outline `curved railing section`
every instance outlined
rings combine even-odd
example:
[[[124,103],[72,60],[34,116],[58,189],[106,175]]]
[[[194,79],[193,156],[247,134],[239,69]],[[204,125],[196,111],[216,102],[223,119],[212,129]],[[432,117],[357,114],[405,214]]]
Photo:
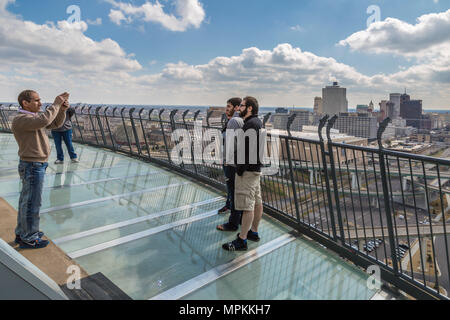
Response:
[[[366,269],[379,271],[383,280],[417,298],[447,299],[450,286],[449,220],[450,216],[450,160],[388,150],[382,144],[382,134],[388,123],[388,119],[380,124],[377,139],[379,147],[369,147],[365,139],[344,140],[332,130],[338,116],[330,117],[326,116],[319,121],[317,139],[300,138],[288,128],[288,135],[278,135],[276,131],[267,131],[264,174],[262,178],[262,193],[266,213],[285,223],[356,264]],[[77,106],[73,121],[73,141],[104,148],[156,163],[225,191],[221,146],[223,118],[213,123],[212,114],[193,110],[138,109],[133,108]],[[17,113],[17,106],[0,106],[0,131],[10,133],[12,120]],[[266,115],[262,120],[265,126],[270,117]],[[178,148],[182,144],[186,147]]]

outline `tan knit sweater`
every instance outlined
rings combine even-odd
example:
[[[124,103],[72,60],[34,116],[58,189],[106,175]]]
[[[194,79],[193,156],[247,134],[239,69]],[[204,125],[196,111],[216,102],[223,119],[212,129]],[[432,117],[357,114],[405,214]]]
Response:
[[[58,105],[53,105],[44,112],[35,115],[19,113],[13,120],[11,129],[19,146],[19,156],[21,160],[29,162],[47,162],[51,151],[48,137],[45,130],[48,129],[55,129],[61,127],[64,123],[67,109]]]

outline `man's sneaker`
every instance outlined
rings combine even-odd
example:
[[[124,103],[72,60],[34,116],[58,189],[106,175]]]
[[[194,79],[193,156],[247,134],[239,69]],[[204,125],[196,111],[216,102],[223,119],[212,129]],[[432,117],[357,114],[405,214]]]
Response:
[[[58,165],[60,164],[63,164],[64,162],[65,161],[57,160],[53,163]]]
[[[70,160],[72,161],[70,162],[75,163],[79,163],[79,160],[76,158]]]
[[[247,235],[247,239],[251,241],[258,242],[261,240],[258,233],[256,232],[254,232],[251,230],[250,229]],[[239,237],[240,233],[239,232],[237,236]]]
[[[26,241],[21,241],[20,246],[21,249],[38,249],[45,248],[49,243],[49,241],[38,238],[37,240],[31,241],[30,242]]]
[[[20,244],[22,241],[19,235],[16,235],[14,243],[15,242],[16,244]],[[41,238],[44,236],[44,232],[40,231],[39,233],[38,231],[38,237]]]
[[[231,209],[226,206],[224,206],[224,207],[219,210],[218,209],[218,214],[224,214],[226,213]]]
[[[248,249],[246,240],[243,240],[238,237],[237,239],[231,242],[223,244],[222,247],[224,249],[228,251],[245,251]]]

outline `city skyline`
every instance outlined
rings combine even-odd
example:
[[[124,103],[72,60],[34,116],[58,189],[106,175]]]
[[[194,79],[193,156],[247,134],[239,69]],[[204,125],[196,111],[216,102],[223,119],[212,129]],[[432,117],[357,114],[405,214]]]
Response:
[[[281,6],[263,1],[242,3],[233,0],[223,4],[209,1],[185,0],[156,2],[103,0],[93,1],[43,1],[31,4],[21,0],[0,0],[0,61],[1,101],[14,101],[21,88],[32,88],[40,92],[43,100],[48,101],[58,92],[67,90],[72,93],[72,101],[96,104],[160,105],[221,105],[231,96],[255,95],[263,106],[298,106],[311,109],[315,96],[321,96],[321,89],[337,81],[346,89],[350,109],[373,100],[378,110],[378,102],[388,99],[390,93],[403,93],[405,88],[414,98],[423,100],[423,110],[450,110],[450,62],[450,9],[443,1],[424,0],[405,5],[400,1],[301,1],[287,1]],[[380,22],[376,19],[374,7],[380,10]]]

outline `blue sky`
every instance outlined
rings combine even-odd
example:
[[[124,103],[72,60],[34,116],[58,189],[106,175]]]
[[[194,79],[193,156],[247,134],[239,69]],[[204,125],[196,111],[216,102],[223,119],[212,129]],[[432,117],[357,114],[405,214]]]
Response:
[[[198,66],[206,65],[218,57],[239,57],[244,49],[253,48],[271,51],[281,44],[289,44],[292,48],[311,53],[319,58],[332,58],[338,63],[354,69],[358,74],[346,83],[346,77],[339,79],[343,86],[348,86],[350,106],[362,103],[368,103],[367,99],[381,100],[393,91],[403,91],[404,80],[384,80],[384,85],[374,87],[373,94],[363,80],[358,88],[358,77],[373,77],[377,75],[392,75],[423,63],[423,56],[411,56],[405,52],[377,52],[360,48],[354,51],[353,44],[336,45],[356,33],[367,29],[366,22],[370,15],[365,12],[370,5],[379,5],[382,20],[393,18],[412,25],[416,24],[419,16],[446,12],[450,6],[449,1],[423,0],[410,1],[406,0],[283,0],[279,1],[257,0],[229,0],[225,1],[209,0],[197,0],[204,11],[204,17],[198,25],[189,25],[182,31],[172,31],[160,22],[144,21],[140,15],[125,15],[131,20],[114,23],[110,17],[111,10],[121,10],[115,3],[129,4],[135,8],[140,8],[147,1],[141,0],[123,0],[111,1],[99,0],[65,1],[0,0],[10,2],[5,9],[21,21],[30,21],[37,25],[66,20],[69,16],[66,12],[67,6],[76,5],[80,7],[82,21],[88,22],[88,26],[81,34],[99,44],[103,39],[110,39],[117,43],[128,59],[137,62],[141,67],[128,69],[126,73],[141,85],[145,77],[147,84],[160,87],[167,94],[159,97],[156,93],[135,97],[115,99],[121,102],[137,103],[198,104],[204,105],[220,103],[224,96],[247,93],[240,86],[256,93],[266,92],[270,86],[262,79],[253,82],[254,87],[237,83],[233,88],[231,82],[226,85],[207,87],[207,94],[201,91],[205,86],[204,82],[191,85],[187,88],[180,88],[187,93],[178,99],[172,99],[170,93],[170,83],[161,84],[157,75],[164,75],[168,65],[181,62],[197,72]],[[321,88],[328,84],[328,79],[311,86],[289,90],[289,82],[285,85],[289,99],[276,99],[284,91],[278,86],[266,101],[266,105],[296,105],[310,107],[315,95],[320,95]],[[429,97],[416,96],[425,92],[416,92],[413,84],[411,95],[424,99],[425,108],[450,108],[447,94],[438,99],[432,93]],[[165,14],[177,16],[174,0],[160,0]],[[73,88],[80,100],[94,100],[95,94],[80,94],[85,90]],[[105,97],[95,101],[85,101],[93,103],[113,103]],[[14,68],[2,71],[4,75],[18,74]],[[440,81],[438,88],[448,88],[449,83]],[[102,22],[97,25],[89,23],[99,18]],[[93,75],[86,74],[84,79],[91,81]],[[56,71],[62,72],[61,66],[55,66]],[[218,90],[217,101],[214,97],[214,90]],[[184,68],[175,72],[191,72]],[[39,75],[31,75],[31,79],[39,79]],[[0,91],[0,101],[6,99]],[[327,72],[325,68],[316,72]],[[333,78],[337,72],[330,72]],[[203,74],[197,78],[206,79]],[[255,88],[262,83],[262,89]],[[151,5],[157,2],[148,0]],[[441,43],[448,44],[444,38]],[[379,80],[371,78],[372,83]],[[264,77],[265,71],[258,76]],[[310,96],[304,97],[309,90]],[[194,93],[196,88],[199,94]]]

